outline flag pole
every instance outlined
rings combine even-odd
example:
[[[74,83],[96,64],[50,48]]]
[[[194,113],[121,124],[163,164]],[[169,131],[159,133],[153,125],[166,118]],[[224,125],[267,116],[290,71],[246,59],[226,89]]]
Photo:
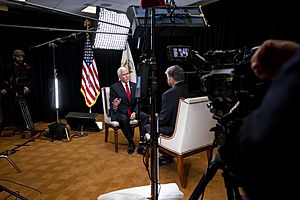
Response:
[[[82,75],[81,86],[80,90],[84,96],[86,105],[89,107],[89,113],[91,113],[91,107],[95,104],[100,93],[100,87],[99,82],[98,71],[96,63],[93,54],[89,33],[86,33],[86,40],[84,46],[84,51],[82,67]],[[92,23],[88,20],[84,20],[84,25],[86,28],[88,30]]]
[[[89,28],[91,24],[91,23],[87,18],[84,22],[84,26],[86,27],[86,30],[89,30]],[[86,32],[86,37],[89,38],[89,34],[90,33]],[[91,113],[91,107],[93,106],[89,107],[89,113]]]

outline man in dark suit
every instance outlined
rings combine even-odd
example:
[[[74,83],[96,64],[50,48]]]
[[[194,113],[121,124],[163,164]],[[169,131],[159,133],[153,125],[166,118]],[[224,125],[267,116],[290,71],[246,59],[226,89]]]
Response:
[[[120,67],[117,71],[118,77],[119,77],[119,81],[110,86],[110,95],[111,109],[110,111],[112,120],[118,121],[121,129],[129,144],[128,147],[128,154],[132,154],[135,150],[135,146],[133,138],[133,131],[130,125],[130,120],[135,119],[136,117],[138,107],[137,106],[137,101],[135,97],[136,83],[130,81],[130,74],[128,68],[124,67]]]
[[[183,97],[183,98],[187,97],[187,89],[186,85],[184,81],[184,72],[182,68],[178,65],[174,65],[167,68],[165,73],[167,77],[167,84],[172,87],[166,91],[162,95],[161,110],[159,114],[159,121],[158,119],[159,130],[158,132],[164,135],[172,135],[174,131],[178,107],[180,98]],[[170,164],[174,158],[169,155],[163,154],[160,158],[159,164],[161,165]],[[150,133],[150,124],[143,125],[142,134],[144,137],[146,133]],[[141,143],[137,153],[144,153],[145,145]]]

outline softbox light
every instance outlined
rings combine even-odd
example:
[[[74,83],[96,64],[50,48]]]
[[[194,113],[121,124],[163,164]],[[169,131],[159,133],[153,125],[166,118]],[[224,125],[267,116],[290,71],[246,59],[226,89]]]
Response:
[[[99,11],[99,21],[97,27],[96,35],[95,36],[93,48],[100,49],[105,49],[124,50],[127,40],[129,32],[130,27],[130,23],[125,13],[119,13],[102,8],[100,8]]]

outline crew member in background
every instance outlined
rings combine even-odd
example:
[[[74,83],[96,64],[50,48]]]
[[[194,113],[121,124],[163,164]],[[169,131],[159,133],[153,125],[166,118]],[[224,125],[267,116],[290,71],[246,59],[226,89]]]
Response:
[[[2,74],[0,91],[2,100],[3,123],[3,127],[15,125],[15,129],[14,132],[22,132],[26,129],[25,124],[25,120],[22,114],[19,104],[18,99],[25,99],[28,107],[29,101],[29,97],[31,85],[30,74],[30,66],[24,62],[25,53],[21,50],[17,49],[13,51],[13,62],[2,69],[0,74]]]

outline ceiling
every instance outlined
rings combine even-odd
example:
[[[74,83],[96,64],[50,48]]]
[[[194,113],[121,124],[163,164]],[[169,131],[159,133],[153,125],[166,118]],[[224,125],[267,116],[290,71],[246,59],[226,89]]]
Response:
[[[0,0],[0,4],[5,5],[5,4],[12,5],[21,5],[25,7],[34,7],[42,9],[58,11],[64,13],[80,15],[87,15],[81,12],[81,10],[88,6],[98,6],[112,10],[121,12],[125,13],[128,7],[132,5],[140,5],[141,0],[26,0],[26,2],[20,2],[16,0]],[[175,1],[164,1],[171,3],[171,2],[177,6],[185,6],[200,5],[209,3],[216,0],[177,0]]]

